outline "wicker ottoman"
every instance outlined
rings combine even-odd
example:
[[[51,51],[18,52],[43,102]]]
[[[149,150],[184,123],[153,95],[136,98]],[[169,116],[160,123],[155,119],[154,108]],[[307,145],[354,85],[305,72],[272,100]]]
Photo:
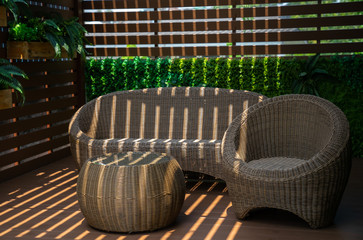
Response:
[[[165,154],[146,152],[128,152],[102,156],[89,159],[83,166],[78,177],[77,192],[79,204],[82,212],[88,224],[95,228],[102,230],[116,232],[129,232],[150,231],[164,227],[174,222],[179,213],[185,198],[185,185],[183,173],[177,161],[173,158]]]

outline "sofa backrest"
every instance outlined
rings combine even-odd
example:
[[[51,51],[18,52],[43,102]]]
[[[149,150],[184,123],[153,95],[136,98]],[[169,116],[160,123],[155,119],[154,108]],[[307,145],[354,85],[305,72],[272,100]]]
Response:
[[[171,88],[159,88],[116,92],[102,96],[86,104],[81,111],[79,116],[82,120],[80,126],[81,130],[93,138],[101,139],[116,138],[134,138],[163,139],[198,139],[221,140],[225,131],[232,119],[250,106],[267,98],[262,95],[255,93],[246,91],[211,88],[177,87]]]

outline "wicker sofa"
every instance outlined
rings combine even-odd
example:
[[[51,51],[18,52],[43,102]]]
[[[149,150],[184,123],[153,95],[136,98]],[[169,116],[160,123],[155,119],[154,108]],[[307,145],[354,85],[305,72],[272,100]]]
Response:
[[[121,91],[102,96],[87,103],[78,110],[72,119],[69,127],[71,151],[79,169],[87,159],[107,153],[113,153],[129,151],[147,151],[167,153],[175,157],[178,161],[183,170],[199,172],[223,179],[222,172],[221,142],[225,131],[234,118],[249,107],[264,100],[265,96],[251,92],[213,88],[175,87],[173,88],[161,88],[127,91]]]
[[[268,99],[251,107],[234,119],[225,133],[222,145],[223,160],[226,173],[225,178],[234,209],[238,218],[244,218],[251,209],[263,207],[277,208],[292,212],[302,218],[313,228],[323,227],[332,224],[349,176],[351,165],[351,159],[348,122],[342,111],[332,103],[321,98],[309,95],[286,95]]]

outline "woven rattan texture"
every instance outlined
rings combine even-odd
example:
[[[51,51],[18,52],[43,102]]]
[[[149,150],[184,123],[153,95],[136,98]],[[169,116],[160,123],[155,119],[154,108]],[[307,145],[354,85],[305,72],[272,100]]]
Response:
[[[173,158],[163,155],[152,153],[125,153],[124,155],[134,155],[136,161],[141,158],[147,159],[148,163],[144,164],[135,164],[131,160],[129,165],[125,164],[121,165],[113,164],[100,164],[107,157],[98,157],[92,158],[84,164],[80,172],[77,185],[77,193],[80,207],[83,214],[89,225],[102,230],[116,232],[129,232],[150,231],[164,227],[174,222],[179,213],[184,201],[185,195],[185,185],[183,173],[177,161]],[[124,156],[119,154],[115,158]],[[163,156],[161,162],[159,156]]]
[[[176,158],[183,170],[199,172],[222,178],[222,169],[221,144],[224,132],[233,119],[246,109],[266,98],[260,94],[244,91],[211,88],[175,87],[173,88],[162,88],[115,92],[98,98],[85,104],[74,116],[69,127],[71,150],[78,167],[82,166],[87,159],[107,153],[113,153],[129,151],[146,151],[166,153]]]
[[[251,209],[263,207],[277,208],[289,211],[301,217],[313,228],[323,227],[332,224],[350,173],[351,161],[348,121],[342,111],[332,103],[318,97],[306,95],[286,95],[269,99],[252,106],[235,119],[228,128],[223,139],[222,148],[226,180],[234,209],[238,218],[244,218]]]

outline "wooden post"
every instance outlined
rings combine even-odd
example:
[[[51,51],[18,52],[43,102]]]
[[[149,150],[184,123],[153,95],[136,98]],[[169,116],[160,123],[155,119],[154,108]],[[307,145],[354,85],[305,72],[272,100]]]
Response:
[[[75,83],[77,87],[77,102],[76,107],[78,108],[85,104],[86,100],[85,89],[85,70],[84,72],[85,64],[85,59],[81,59],[83,58],[78,54],[76,59],[75,60],[77,64],[76,63],[77,78],[77,82]],[[79,18],[79,22],[83,25],[83,16],[82,0],[74,0],[74,10],[75,16]]]

